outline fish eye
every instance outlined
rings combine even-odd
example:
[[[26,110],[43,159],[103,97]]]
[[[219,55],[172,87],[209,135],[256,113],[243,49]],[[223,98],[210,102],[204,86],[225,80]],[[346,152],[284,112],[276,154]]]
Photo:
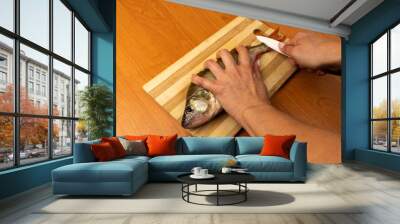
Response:
[[[202,100],[192,100],[190,103],[190,108],[194,111],[202,113],[207,111],[208,107],[208,103],[206,101]]]

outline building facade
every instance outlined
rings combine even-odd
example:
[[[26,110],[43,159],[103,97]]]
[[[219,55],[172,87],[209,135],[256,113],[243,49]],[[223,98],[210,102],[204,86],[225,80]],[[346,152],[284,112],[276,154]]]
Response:
[[[41,111],[45,111],[46,115],[49,107],[49,97],[53,96],[53,114],[62,117],[72,117],[72,99],[73,95],[72,90],[72,79],[71,75],[56,69],[53,69],[53,85],[52,94],[49,94],[49,79],[50,79],[48,66],[30,57],[26,56],[25,52],[21,51],[20,56],[20,90],[21,94],[26,93],[26,97],[30,102],[33,107],[33,110],[40,108]],[[0,95],[5,93],[10,90],[9,86],[14,86],[13,59],[13,48],[4,43],[0,42]],[[53,139],[55,148],[54,152],[60,151],[61,155],[63,148],[71,148],[70,144],[72,141],[72,122],[69,120],[56,119],[58,120],[53,120],[53,125],[58,131],[57,139]],[[24,108],[21,104],[21,113],[30,113],[31,110],[24,111]],[[79,116],[79,110],[76,111],[76,116]],[[75,85],[79,84],[79,81],[75,81]],[[78,101],[75,105],[79,105]]]

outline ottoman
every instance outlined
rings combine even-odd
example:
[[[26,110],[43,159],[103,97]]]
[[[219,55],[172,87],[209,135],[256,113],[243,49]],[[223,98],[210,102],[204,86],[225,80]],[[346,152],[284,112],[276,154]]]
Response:
[[[52,171],[53,187],[53,193],[56,194],[81,195],[131,195],[137,191],[141,186],[147,182],[148,178],[148,165],[146,159],[127,158],[125,159],[103,162],[76,163],[57,168]]]

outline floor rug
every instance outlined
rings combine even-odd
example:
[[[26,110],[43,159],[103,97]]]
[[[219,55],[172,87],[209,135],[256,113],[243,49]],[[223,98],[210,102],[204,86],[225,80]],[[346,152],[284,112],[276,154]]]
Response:
[[[260,183],[248,184],[249,189],[247,201],[236,205],[216,206],[208,206],[192,204],[186,202],[182,200],[181,189],[181,185],[176,183],[150,183],[142,187],[135,195],[128,197],[80,197],[64,196],[58,197],[53,201],[40,208],[36,213],[72,213],[76,214],[80,213],[89,214],[105,213],[109,214],[128,213],[359,213],[360,209],[359,205],[346,201],[323,187],[316,184],[304,184]],[[215,204],[215,193],[209,192],[210,196],[205,197],[199,196],[191,196],[190,200],[198,203]],[[200,185],[198,190],[209,190],[216,189],[214,185]],[[228,203],[241,198],[231,197],[223,197],[221,203]],[[225,190],[233,189],[235,186],[224,186]],[[193,186],[190,190],[195,190]]]

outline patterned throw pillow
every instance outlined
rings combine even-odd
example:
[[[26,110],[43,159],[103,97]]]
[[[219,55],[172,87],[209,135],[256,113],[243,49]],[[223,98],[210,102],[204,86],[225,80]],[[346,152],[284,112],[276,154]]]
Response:
[[[123,138],[119,138],[120,141],[123,147],[126,151],[127,156],[128,155],[132,155],[145,156],[147,155],[147,149],[145,145],[145,142],[141,140],[127,140]]]

